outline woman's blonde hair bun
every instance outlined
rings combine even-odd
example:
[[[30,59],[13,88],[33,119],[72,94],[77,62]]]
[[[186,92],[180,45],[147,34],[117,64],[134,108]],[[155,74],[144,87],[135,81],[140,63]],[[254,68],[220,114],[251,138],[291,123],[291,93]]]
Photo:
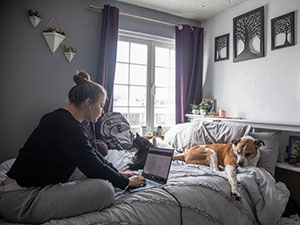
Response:
[[[90,81],[90,77],[88,73],[83,71],[79,72],[76,72],[78,73],[74,75],[73,78],[74,82],[78,85],[80,85],[85,84],[85,83]]]

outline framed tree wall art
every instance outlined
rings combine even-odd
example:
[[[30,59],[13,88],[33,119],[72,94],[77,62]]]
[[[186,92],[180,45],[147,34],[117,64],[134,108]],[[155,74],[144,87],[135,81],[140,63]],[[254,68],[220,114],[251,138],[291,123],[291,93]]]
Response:
[[[294,21],[295,13],[293,12],[286,14],[276,18],[271,19],[271,49],[273,50],[286,47],[295,45],[295,23]]]
[[[229,33],[224,35],[216,37],[215,40],[215,62],[224,60],[229,59]]]
[[[233,39],[234,47],[233,45],[234,53],[233,62],[237,62],[262,57],[264,56],[264,7],[261,7],[244,14],[234,18],[233,21]]]

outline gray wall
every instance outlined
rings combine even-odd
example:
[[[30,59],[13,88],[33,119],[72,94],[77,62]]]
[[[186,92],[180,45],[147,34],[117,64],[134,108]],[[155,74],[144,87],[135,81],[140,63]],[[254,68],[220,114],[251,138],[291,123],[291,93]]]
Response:
[[[217,99],[217,106],[227,109],[228,116],[237,116],[252,120],[282,123],[300,124],[300,48],[299,41],[300,33],[299,18],[300,0],[251,0],[224,12],[209,20],[203,23],[205,40],[204,38],[205,47],[204,54],[206,80],[204,88],[204,97],[212,97]],[[236,63],[233,63],[233,18],[240,15],[257,8],[265,5],[265,57]],[[271,19],[293,11],[296,11],[295,26],[296,45],[289,47],[271,51]],[[214,62],[214,38],[230,32],[230,59],[218,62]]]
[[[38,123],[41,116],[46,113],[67,104],[67,92],[73,85],[72,76],[77,69],[82,69],[88,71],[92,77],[96,74],[102,19],[102,15],[100,11],[88,9],[88,5],[92,4],[102,7],[106,4],[118,7],[121,11],[160,20],[171,23],[180,24],[200,25],[200,23],[182,18],[113,1],[89,0],[28,0],[24,1],[12,0],[6,0],[1,2],[0,15],[0,27],[2,35],[0,40],[1,86],[1,111],[0,124],[2,125],[0,133],[0,162],[16,156],[19,150]],[[74,45],[77,49],[77,54],[71,63],[67,63],[61,47],[56,53],[52,55],[41,33],[52,17],[56,15],[67,36],[64,43]],[[120,29],[124,29],[174,38],[174,27],[166,26],[122,16],[120,16]],[[34,30],[27,17],[27,11],[34,8],[38,9],[42,18],[41,22]],[[52,25],[56,25],[55,21]]]

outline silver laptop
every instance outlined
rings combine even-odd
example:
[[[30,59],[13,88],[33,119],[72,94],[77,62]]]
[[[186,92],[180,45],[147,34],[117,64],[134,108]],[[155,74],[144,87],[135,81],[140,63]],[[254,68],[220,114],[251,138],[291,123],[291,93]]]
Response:
[[[167,182],[168,177],[172,160],[174,150],[173,149],[165,148],[159,148],[151,147],[153,148],[149,148],[149,150],[144,167],[143,171],[142,176],[144,176],[146,180],[146,185],[144,186],[136,187],[127,189],[131,192],[134,192],[151,188],[160,187]]]

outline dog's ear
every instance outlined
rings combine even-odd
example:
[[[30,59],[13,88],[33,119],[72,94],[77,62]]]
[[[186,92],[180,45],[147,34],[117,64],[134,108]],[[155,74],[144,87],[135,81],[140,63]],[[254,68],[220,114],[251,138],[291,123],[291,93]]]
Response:
[[[136,131],[136,137],[140,137],[138,133]]]
[[[257,149],[263,145],[265,145],[265,144],[262,140],[258,139],[255,139],[254,142],[254,144],[256,148]]]
[[[232,140],[232,142],[235,146],[236,145],[240,142],[240,139],[236,138]]]

